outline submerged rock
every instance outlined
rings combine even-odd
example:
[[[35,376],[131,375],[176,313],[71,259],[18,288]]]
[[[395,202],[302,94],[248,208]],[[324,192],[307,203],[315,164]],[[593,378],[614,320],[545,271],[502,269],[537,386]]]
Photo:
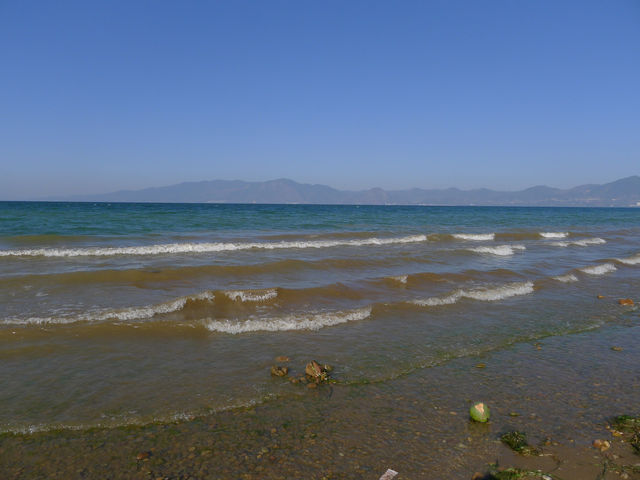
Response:
[[[488,406],[481,402],[475,404],[471,406],[469,413],[472,420],[483,423],[488,421],[490,417],[490,412]]]
[[[320,383],[326,381],[328,378],[328,371],[327,366],[321,366],[317,361],[313,360],[307,364],[305,368],[305,373],[310,382]]]
[[[140,461],[140,460],[144,460],[148,459],[151,455],[151,452],[149,451],[145,451],[137,454],[136,459]]]
[[[275,359],[276,362],[279,363],[285,363],[290,361],[290,358],[286,356],[277,356]]]
[[[626,299],[619,299],[618,302],[620,305],[627,306],[632,306],[634,305],[634,301],[633,300],[629,298],[624,298]]]
[[[285,366],[280,366],[276,365],[271,367],[271,375],[274,376],[283,377],[287,375],[289,371],[289,368]]]
[[[539,455],[540,451],[534,447],[528,444],[525,432],[515,431],[511,431],[502,435],[500,438],[501,441],[514,451],[519,453],[523,455]]]

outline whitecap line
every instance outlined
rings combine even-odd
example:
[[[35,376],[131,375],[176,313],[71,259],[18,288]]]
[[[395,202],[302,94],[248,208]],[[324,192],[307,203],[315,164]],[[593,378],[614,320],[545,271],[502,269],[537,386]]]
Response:
[[[534,284],[531,282],[525,282],[523,283],[514,283],[495,288],[471,290],[458,290],[448,295],[441,297],[435,297],[424,299],[411,300],[411,303],[421,306],[436,306],[453,304],[463,298],[467,298],[482,301],[496,301],[515,296],[528,294],[534,292]]]
[[[463,240],[480,241],[486,241],[495,239],[495,233],[481,234],[469,234],[461,233],[459,234],[453,234],[452,236],[457,239]]]
[[[318,330],[325,327],[338,325],[352,321],[357,321],[365,319],[370,316],[372,310],[370,307],[347,311],[314,313],[309,315],[290,315],[282,317],[260,319],[256,318],[239,321],[206,319],[203,323],[206,328],[213,332],[237,334],[261,331],[274,332],[280,331],[303,330]]]
[[[476,253],[485,254],[491,254],[501,256],[508,256],[512,255],[517,251],[521,251],[526,249],[525,245],[520,245],[511,245],[489,246],[485,246],[477,247],[469,249],[471,251]]]
[[[607,240],[597,237],[593,238],[589,238],[581,240],[567,241],[556,242],[552,242],[551,245],[560,247],[579,246],[585,247],[591,245],[596,245],[605,244]]]
[[[206,253],[258,249],[272,250],[277,249],[327,248],[341,246],[372,246],[423,242],[427,240],[427,235],[412,235],[404,237],[356,239],[349,240],[299,241],[232,243],[219,242],[215,243],[184,243],[120,247],[60,249],[47,248],[18,250],[0,250],[0,256],[34,256],[57,257],[95,256],[136,255],[152,255],[186,253]]]
[[[611,263],[606,263],[604,264],[578,269],[582,272],[591,275],[601,275],[612,272],[618,269]]]

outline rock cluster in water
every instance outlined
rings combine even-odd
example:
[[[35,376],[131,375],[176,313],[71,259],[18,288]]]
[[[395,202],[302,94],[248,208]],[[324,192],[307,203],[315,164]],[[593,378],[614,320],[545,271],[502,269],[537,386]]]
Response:
[[[325,364],[323,365],[315,360],[313,360],[306,364],[304,376],[297,377],[292,375],[289,380],[292,384],[296,384],[300,383],[305,384],[310,388],[316,388],[319,384],[329,382],[329,375],[333,368],[332,366]],[[271,367],[270,372],[272,376],[279,377],[284,377],[288,375],[290,371],[289,367],[275,364]],[[289,357],[284,356],[275,357],[276,362],[286,362],[290,361]]]

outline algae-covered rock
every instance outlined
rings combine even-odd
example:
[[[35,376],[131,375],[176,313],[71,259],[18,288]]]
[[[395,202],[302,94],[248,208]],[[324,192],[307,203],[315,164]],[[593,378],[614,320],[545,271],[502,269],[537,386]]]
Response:
[[[321,366],[317,361],[313,360],[307,364],[305,369],[305,373],[309,381],[317,383],[323,382],[328,379],[328,372],[326,368]]]
[[[515,431],[511,431],[504,434],[500,437],[501,441],[514,451],[519,453],[523,455],[538,455],[540,454],[539,450],[532,446],[528,444],[525,432]]]
[[[615,432],[624,437],[632,447],[636,454],[640,454],[640,416],[620,415],[622,416],[615,417],[612,421],[612,426]]]
[[[619,415],[621,416],[614,417],[612,421],[612,425],[616,430],[629,432],[640,431],[640,416]]]
[[[485,423],[489,420],[490,416],[490,412],[488,406],[481,402],[475,404],[471,406],[470,411],[470,415],[471,419],[477,422]]]

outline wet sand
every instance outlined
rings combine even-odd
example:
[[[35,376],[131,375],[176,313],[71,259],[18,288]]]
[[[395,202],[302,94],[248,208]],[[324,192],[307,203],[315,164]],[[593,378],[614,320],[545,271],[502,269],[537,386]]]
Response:
[[[392,380],[375,384],[340,385],[340,365],[335,369],[336,384],[311,389],[301,385],[286,385],[297,394],[274,399],[256,407],[231,410],[176,423],[78,431],[54,431],[20,435],[6,434],[0,437],[0,478],[13,479],[50,478],[154,478],[339,479],[379,478],[389,467],[400,473],[395,479],[438,478],[471,478],[474,472],[487,473],[496,460],[501,467],[541,470],[555,478],[569,480],[625,478],[619,475],[623,470],[630,479],[640,478],[640,458],[621,437],[613,437],[606,427],[612,416],[624,414],[640,415],[640,357],[638,343],[640,323],[636,312],[623,324],[579,334],[548,338],[536,343],[525,342],[485,355],[460,358]],[[530,444],[541,445],[543,457],[524,457],[510,451],[498,438],[508,430],[526,431]],[[469,422],[468,406],[479,399],[491,407],[491,420],[487,425]],[[594,439],[608,439],[614,446],[602,453],[590,446]],[[291,358],[292,371],[302,374],[307,358]],[[288,382],[284,379],[273,378],[272,382]]]

